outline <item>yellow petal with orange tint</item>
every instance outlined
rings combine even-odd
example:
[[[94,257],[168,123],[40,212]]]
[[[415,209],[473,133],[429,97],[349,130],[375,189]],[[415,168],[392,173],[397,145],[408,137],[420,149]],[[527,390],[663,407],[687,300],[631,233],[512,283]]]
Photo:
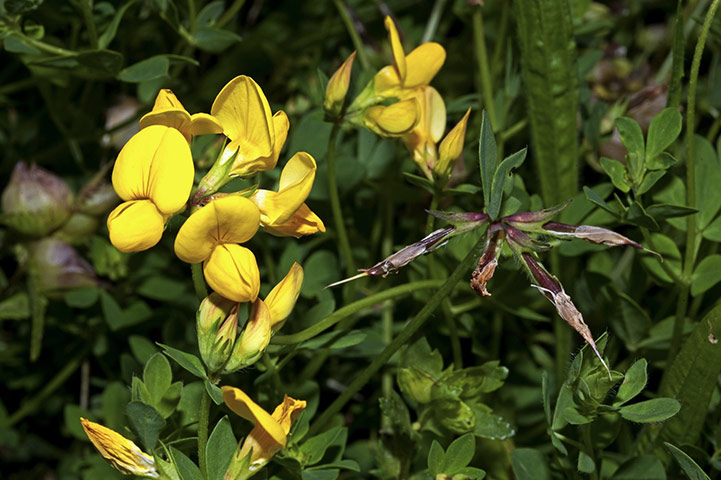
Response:
[[[301,265],[295,262],[286,275],[271,291],[267,296],[265,300],[265,304],[270,312],[271,324],[274,327],[284,321],[290,314],[296,302],[302,287],[304,277],[304,273]]]
[[[274,224],[272,225],[263,223],[261,217],[261,224],[266,232],[278,237],[291,236],[297,238],[319,232],[325,232],[326,230],[322,221],[304,202],[288,220],[280,224]]]
[[[285,446],[287,433],[284,430],[280,423],[261,407],[254,402],[250,397],[241,390],[235,387],[223,386],[222,388],[224,403],[235,413],[261,427],[278,445]]]
[[[203,265],[205,279],[211,288],[219,294],[236,302],[253,302],[258,296],[260,281],[260,275],[254,254],[248,249],[236,244],[222,244],[213,248],[208,258]]]
[[[159,477],[153,457],[142,451],[135,443],[109,428],[81,417],[81,424],[86,434],[103,458],[116,469],[126,475],[135,475],[155,478]]]
[[[150,200],[135,200],[122,203],[111,212],[107,221],[107,226],[111,243],[119,250],[125,252],[134,252],[146,250],[156,245],[162,236],[165,220],[163,216]]]

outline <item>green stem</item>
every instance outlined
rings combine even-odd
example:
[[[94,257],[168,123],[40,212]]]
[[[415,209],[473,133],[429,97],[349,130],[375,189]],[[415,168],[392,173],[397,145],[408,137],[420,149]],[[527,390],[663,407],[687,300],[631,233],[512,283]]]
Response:
[[[296,333],[288,335],[277,335],[271,338],[271,344],[290,345],[301,343],[314,337],[341,321],[357,313],[362,309],[374,306],[379,303],[385,300],[393,299],[407,295],[419,290],[437,288],[444,283],[440,280],[426,280],[406,284],[388,289],[352,303],[343,307],[306,329]]]
[[[329,193],[331,205],[339,246],[339,255],[344,258],[346,266],[346,274],[349,276],[356,274],[356,268],[351,249],[345,225],[340,202],[336,176],[335,153],[338,135],[340,131],[340,123],[334,123],[329,140],[327,152],[328,178]]]
[[[196,296],[199,300],[203,300],[207,295],[207,291],[203,273],[203,263],[195,263],[191,265],[192,280]]]
[[[480,76],[480,85],[479,92],[482,93],[482,104],[488,113],[493,129],[499,128],[497,121],[493,96],[493,91],[492,82],[484,33],[483,21],[481,7],[477,6],[473,11],[472,22],[476,59],[478,65]]]
[[[589,479],[593,480],[599,480],[598,467],[595,456],[593,448],[591,426],[590,424],[586,424],[581,427],[583,439],[584,450],[586,454],[590,457],[594,464],[594,471],[590,473]]]
[[[198,449],[199,467],[203,478],[207,478],[206,463],[206,449],[208,438],[208,432],[210,409],[210,404],[211,398],[204,388],[200,407],[198,425]]]
[[[29,294],[31,305],[31,311],[32,315],[31,322],[30,360],[34,363],[38,358],[42,349],[42,344],[45,322],[45,314],[48,301],[46,297],[37,291],[32,281],[28,283]]]
[[[98,37],[96,28],[93,17],[92,12],[91,2],[80,0],[77,4],[82,13],[85,24],[87,31],[90,44],[93,49],[98,49]]]
[[[440,21],[441,15],[445,6],[447,0],[436,0],[432,9],[421,40],[421,43],[425,43],[431,41],[435,35]]]
[[[235,0],[228,10],[225,11],[216,24],[217,28],[221,28],[225,25],[238,13],[245,3],[245,0]]]
[[[498,33],[496,36],[496,43],[493,56],[492,65],[493,78],[495,78],[503,73],[503,69],[505,65],[503,58],[505,51],[506,39],[509,21],[511,4],[510,2],[502,2],[502,7],[500,25],[498,28]]]
[[[61,386],[75,371],[80,365],[88,352],[84,349],[80,354],[68,362],[45,386],[39,393],[33,395],[21,403],[22,406],[16,411],[4,422],[4,426],[8,427],[12,426],[27,416],[33,413],[45,404],[47,398]]]
[[[485,243],[485,237],[481,237],[444,283],[435,293],[416,316],[407,324],[403,330],[371,363],[348,387],[315,421],[310,428],[310,435],[316,434],[338,412],[342,409],[345,405],[387,362],[399,348],[406,344],[431,316],[444,299],[448,297],[460,279],[467,274],[470,268],[474,266],[476,258],[480,255]]]
[[[691,208],[696,208],[695,161],[695,113],[697,84],[701,59],[710,27],[721,0],[713,0],[706,15],[695,49],[690,71],[687,106],[686,133],[687,148],[686,171],[686,177],[687,205]],[[683,277],[687,283],[681,287],[678,300],[671,347],[669,351],[669,361],[673,359],[680,346],[684,320],[687,312],[689,290],[688,283],[691,278],[694,268],[697,250],[697,239],[696,214],[687,216],[687,233],[683,269]]]
[[[360,37],[353,24],[353,21],[345,6],[341,0],[333,0],[334,3],[338,11],[357,52],[357,57],[363,69],[369,68],[369,62],[366,54],[365,47]]]
[[[394,210],[391,196],[385,196],[384,201],[384,232],[381,249],[381,255],[384,259],[391,255],[393,250]],[[383,343],[387,346],[392,342],[393,336],[393,302],[387,299],[382,305],[382,327]],[[390,371],[386,370],[383,374],[382,381],[382,393],[385,398],[390,399],[393,391],[393,377]],[[391,425],[391,420],[388,416],[384,414],[381,419],[383,429],[388,429]]]

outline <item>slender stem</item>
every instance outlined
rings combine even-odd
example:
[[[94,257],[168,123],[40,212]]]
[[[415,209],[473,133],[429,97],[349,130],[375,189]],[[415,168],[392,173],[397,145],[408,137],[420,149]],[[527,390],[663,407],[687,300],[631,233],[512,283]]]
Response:
[[[695,113],[697,84],[701,59],[710,27],[721,0],[713,0],[706,15],[695,49],[690,71],[687,106],[686,133],[687,148],[686,171],[686,177],[687,205],[691,208],[696,208],[695,159]],[[688,284],[694,269],[697,250],[697,241],[696,214],[687,216],[687,232],[685,252],[683,266],[683,277],[687,281],[687,285],[682,285],[678,300],[671,347],[669,351],[669,362],[673,359],[680,346],[684,320],[687,312],[689,289]]]
[[[96,28],[93,17],[92,12],[91,2],[85,1],[80,1],[76,3],[81,10],[87,31],[90,44],[93,49],[98,49],[98,37]]]
[[[458,282],[468,271],[475,264],[474,260],[480,255],[485,243],[485,237],[481,237],[444,283],[434,294],[416,316],[407,324],[403,330],[371,363],[348,387],[315,421],[310,428],[310,435],[316,434],[338,412],[342,409],[345,405],[386,363],[400,347],[406,344],[431,316],[441,303],[452,291]]]
[[[441,15],[445,6],[447,0],[435,0],[435,2],[431,12],[422,37],[421,42],[422,43],[428,42],[432,40],[435,35],[440,21]]]
[[[334,3],[349,34],[357,52],[357,57],[363,69],[369,68],[369,62],[366,54],[365,47],[358,33],[353,24],[353,21],[342,0],[333,0]]]
[[[69,361],[45,386],[39,393],[33,395],[29,398],[21,403],[22,406],[16,411],[4,422],[4,426],[11,427],[25,417],[33,413],[45,404],[46,399],[66,381],[75,371],[79,367],[88,352],[84,348],[81,353]]]
[[[493,56],[492,67],[493,77],[501,75],[503,67],[505,66],[505,62],[502,60],[505,53],[506,40],[510,14],[511,2],[502,2],[500,26],[498,28],[498,33],[496,36],[496,43]]]
[[[42,347],[42,342],[45,324],[45,314],[48,301],[46,297],[39,292],[32,281],[29,281],[28,287],[31,305],[31,327],[30,350],[30,361],[35,362],[40,355]]]
[[[245,0],[235,0],[228,10],[225,11],[216,24],[217,28],[221,28],[225,25],[238,13],[245,3]]]
[[[204,388],[200,406],[198,426],[198,454],[200,471],[203,478],[207,478],[206,463],[206,449],[208,438],[208,432],[211,397]]]
[[[586,424],[581,427],[583,439],[584,449],[585,453],[590,457],[594,464],[594,471],[590,473],[590,480],[599,480],[598,468],[594,452],[591,433],[591,424]]]
[[[203,300],[207,295],[207,291],[203,273],[203,268],[202,263],[195,263],[191,265],[192,280],[196,296],[199,300]]]
[[[674,271],[669,267],[667,263],[662,261],[662,259],[658,259],[659,264],[663,271],[672,279],[675,284],[680,285],[687,283],[687,280],[681,277]],[[648,229],[644,227],[641,227],[641,231],[644,238],[650,249],[656,251],[657,249]],[[638,200],[638,197],[635,198]]]
[[[386,258],[392,254],[393,247],[394,211],[391,195],[384,197],[385,208],[384,214],[384,234],[381,249],[381,257]],[[393,336],[393,302],[387,299],[382,305],[382,333],[384,345],[388,345],[392,342]],[[382,381],[382,393],[385,398],[390,399],[393,388],[393,377],[391,372],[386,369],[383,374]],[[391,419],[385,414],[381,416],[382,428],[387,429],[391,424]]]
[[[288,345],[297,344],[313,338],[337,323],[357,313],[361,310],[365,308],[371,307],[385,300],[394,299],[420,290],[440,287],[444,283],[439,280],[426,280],[409,283],[382,291],[378,293],[352,303],[343,307],[306,329],[296,333],[288,335],[276,335],[271,340],[272,344]]]
[[[425,236],[429,235],[433,231],[435,223],[435,216],[428,214],[427,218],[425,230]],[[437,210],[441,195],[441,193],[437,188],[432,197],[431,202],[429,208],[432,211]]]
[[[345,225],[341,207],[336,177],[335,154],[337,139],[340,129],[340,123],[334,123],[329,140],[327,152],[328,176],[329,193],[339,246],[339,255],[344,258],[346,266],[346,274],[349,276],[356,274],[356,268],[351,249]]]
[[[457,370],[463,368],[462,353],[462,349],[455,318],[451,312],[451,305],[449,299],[443,299],[442,307],[444,316],[450,334],[451,346],[454,366]]]
[[[480,74],[480,84],[479,93],[482,93],[482,104],[488,113],[493,129],[499,128],[496,116],[491,75],[488,61],[488,57],[484,33],[483,21],[481,7],[477,6],[473,11],[472,20],[473,34],[475,47],[476,59]]]

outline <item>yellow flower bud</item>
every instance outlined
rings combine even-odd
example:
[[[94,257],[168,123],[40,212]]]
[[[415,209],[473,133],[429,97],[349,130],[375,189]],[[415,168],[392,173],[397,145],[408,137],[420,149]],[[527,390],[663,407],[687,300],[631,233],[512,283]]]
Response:
[[[156,469],[154,458],[141,450],[135,443],[116,432],[104,426],[90,421],[82,417],[80,420],[85,433],[98,451],[109,464],[125,475],[134,475],[158,479],[159,475]]]
[[[260,299],[256,299],[253,304],[249,318],[242,335],[236,344],[232,356],[223,373],[231,373],[239,369],[253,364],[261,357],[270,342],[271,334],[271,323],[270,312],[264,302]]]
[[[354,51],[343,63],[337,71],[333,74],[328,83],[326,89],[324,103],[324,109],[334,117],[340,114],[349,86],[351,75],[352,66],[355,58],[356,52]]]
[[[276,331],[281,328],[285,320],[290,314],[296,302],[301,290],[304,278],[303,268],[296,262],[292,266],[284,278],[271,291],[265,299],[265,304],[269,309],[272,329]]]
[[[470,107],[463,117],[455,127],[448,133],[439,146],[439,157],[437,162],[433,167],[433,173],[437,178],[447,180],[450,176],[455,164],[455,160],[462,155],[468,118],[470,113]]]

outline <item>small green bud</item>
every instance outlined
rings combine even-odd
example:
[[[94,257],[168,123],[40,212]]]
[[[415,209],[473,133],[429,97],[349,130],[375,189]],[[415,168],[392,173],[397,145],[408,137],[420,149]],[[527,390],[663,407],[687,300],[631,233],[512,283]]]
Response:
[[[431,391],[434,381],[432,377],[416,367],[401,368],[398,372],[397,377],[398,383],[403,394],[419,404],[428,404],[431,400]]]
[[[200,353],[203,360],[213,372],[219,371],[226,362],[234,344],[237,331],[237,304],[213,292],[202,301],[196,316],[197,333]]]

